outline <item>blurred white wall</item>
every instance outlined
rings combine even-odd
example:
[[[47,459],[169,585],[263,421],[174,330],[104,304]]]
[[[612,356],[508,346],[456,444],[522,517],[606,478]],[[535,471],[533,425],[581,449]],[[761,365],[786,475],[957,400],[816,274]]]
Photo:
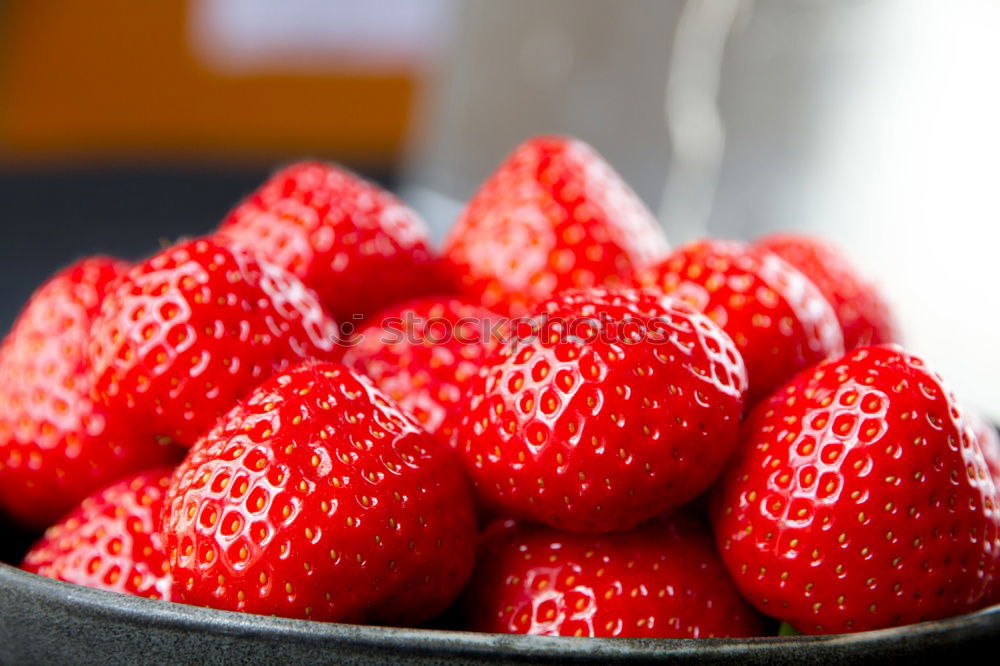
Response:
[[[454,0],[283,0],[192,0],[188,28],[195,53],[203,67],[228,76],[272,74],[321,74],[332,71],[372,72],[417,69],[437,53],[451,31],[451,20],[457,11]]]
[[[547,133],[572,134],[592,144],[625,174],[631,185],[648,201],[660,198],[670,145],[661,102],[676,23],[684,2],[658,0],[465,0],[459,3],[450,48],[443,54],[416,124],[407,198],[426,214],[436,235],[441,238],[452,221],[456,209],[516,144],[532,135]]]
[[[767,230],[804,229],[832,238],[881,284],[902,322],[907,347],[938,367],[963,398],[1000,421],[1000,281],[998,277],[1000,234],[1000,3],[993,0],[883,0],[867,2],[758,2],[748,24],[732,38],[724,67],[722,109],[727,141],[709,229],[714,234],[742,236]]]
[[[655,0],[478,0],[460,5],[452,51],[444,58],[415,137],[410,194],[442,235],[465,198],[514,145],[527,136],[544,132],[572,133],[596,145],[660,216],[677,244],[704,233],[741,239],[784,228],[811,231],[833,239],[880,283],[899,314],[908,346],[942,371],[962,397],[1000,422],[1000,299],[996,267],[1000,230],[1000,74],[1000,1],[988,0],[699,0],[668,2]]]

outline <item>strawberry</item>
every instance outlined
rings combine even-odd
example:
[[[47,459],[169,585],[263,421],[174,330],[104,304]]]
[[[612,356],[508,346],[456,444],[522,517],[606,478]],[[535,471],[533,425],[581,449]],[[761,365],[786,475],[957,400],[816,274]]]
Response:
[[[11,516],[30,527],[42,528],[51,524],[91,493],[130,472],[169,461],[175,454],[169,448],[134,435],[119,425],[119,419],[89,398],[91,386],[86,354],[91,323],[109,286],[127,270],[127,264],[110,259],[97,257],[80,261],[58,273],[34,293],[0,348],[0,507]]]
[[[487,358],[481,373],[469,383],[467,407],[456,430],[455,441],[481,497],[489,505],[516,516],[568,530],[594,533],[628,529],[663,511],[692,499],[712,482],[736,443],[746,387],[746,371],[733,343],[715,324],[686,304],[653,291],[596,289],[564,292],[541,305],[537,336],[526,338],[517,335]]]
[[[709,531],[692,519],[678,514],[651,521],[631,531],[602,535],[566,534],[547,527],[528,525],[505,525],[486,540],[466,598],[472,629],[496,633],[597,637],[696,638],[761,636],[762,618],[740,596],[716,553]]]
[[[533,305],[566,288],[600,286],[614,287],[630,283],[636,268],[664,258],[669,246],[655,218],[609,165],[589,146],[577,140],[560,137],[539,137],[521,144],[481,187],[455,224],[445,244],[444,255],[464,293],[490,309],[506,314],[521,315],[531,310]]]
[[[803,368],[843,352],[842,335],[833,309],[815,286],[799,272],[773,254],[753,249],[736,242],[705,240],[679,248],[660,264],[644,272],[639,279],[641,285],[658,287],[668,294],[685,300],[708,315],[734,340],[745,362],[750,382],[748,404],[754,404]]]
[[[464,388],[470,377],[477,373],[483,360],[506,336],[504,322],[498,315],[460,299],[446,297],[420,299],[390,309],[373,318],[373,322],[359,333],[358,342],[345,353],[344,363],[358,371],[367,374],[379,388],[416,419],[423,428],[443,441],[449,441],[464,400]]]
[[[241,249],[204,238],[177,245],[134,267],[107,297],[93,327],[91,354],[97,394],[105,405],[130,412],[135,430],[189,446],[254,386],[282,368],[301,359],[333,357],[337,351],[336,325],[322,310],[313,293],[286,271],[260,262]]]
[[[866,347],[806,370],[755,409],[746,425],[743,443],[719,485],[713,508],[716,536],[725,563],[746,598],[764,612],[784,620],[805,634],[868,630],[960,614],[985,604],[1000,575],[1000,517],[996,490],[952,393],[922,361],[894,347]]]
[[[887,304],[874,285],[865,280],[838,249],[820,239],[804,235],[782,234],[759,239],[753,244],[756,248],[776,254],[802,273],[817,286],[822,294],[834,308],[843,333],[845,348],[849,350],[863,346],[896,342],[899,338],[894,318]]]
[[[323,304],[339,322],[349,322],[399,301],[433,291],[438,279],[436,260],[428,247],[428,230],[418,215],[388,192],[339,167],[315,162],[304,162],[281,169],[224,219],[219,228],[220,235],[251,248],[266,260],[288,270],[317,292]]]
[[[59,523],[49,528],[27,554],[21,566],[24,570],[58,580],[100,589],[157,599],[170,600],[170,577],[160,531],[164,496],[171,477],[171,468],[158,468],[127,477],[88,497]]]
[[[994,480],[995,485],[1000,489],[1000,435],[994,427],[975,412],[968,412],[968,419],[973,432],[972,436],[978,441],[987,466]]]
[[[165,532],[177,598],[186,603],[256,613],[330,621],[416,624],[435,616],[451,603],[470,574],[476,541],[474,510],[466,482],[451,450],[435,442],[366,379],[337,364],[308,364],[295,367],[264,382],[196,444],[178,470],[168,492]]]

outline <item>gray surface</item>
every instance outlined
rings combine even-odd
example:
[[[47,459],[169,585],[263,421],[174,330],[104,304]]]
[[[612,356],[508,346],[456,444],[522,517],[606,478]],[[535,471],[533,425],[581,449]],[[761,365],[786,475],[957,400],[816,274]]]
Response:
[[[474,0],[462,3],[453,44],[441,62],[415,125],[410,183],[463,202],[518,143],[531,136],[548,133],[570,134],[589,142],[619,170],[639,195],[655,204],[662,190],[669,147],[662,100],[675,23],[684,3],[658,0],[503,0]],[[453,220],[424,209],[437,236],[441,237]]]
[[[980,650],[997,649],[1000,632],[1000,606],[968,616],[896,629],[845,636],[693,641],[689,640],[577,639],[512,636],[330,624],[238,614],[146,600],[56,582],[0,564],[0,662],[7,664],[78,663],[186,663],[209,664],[288,663],[509,663],[619,663],[658,662],[768,664],[817,663],[855,663],[862,660],[914,663],[933,663]]]

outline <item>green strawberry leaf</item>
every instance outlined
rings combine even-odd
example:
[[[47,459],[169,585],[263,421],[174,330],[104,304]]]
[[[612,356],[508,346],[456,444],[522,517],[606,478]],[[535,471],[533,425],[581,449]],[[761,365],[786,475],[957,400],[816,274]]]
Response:
[[[779,628],[778,636],[797,636],[802,635],[797,630],[786,622],[782,622]]]

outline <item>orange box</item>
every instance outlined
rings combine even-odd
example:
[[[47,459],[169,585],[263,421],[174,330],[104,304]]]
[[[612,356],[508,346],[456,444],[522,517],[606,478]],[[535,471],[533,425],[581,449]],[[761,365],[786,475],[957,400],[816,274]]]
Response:
[[[0,161],[12,162],[127,159],[135,161],[275,159],[294,154],[327,155],[349,161],[382,164],[394,161],[404,138],[417,80],[412,68],[370,68],[293,72],[227,72],[208,66],[192,44],[191,20],[196,0],[87,0],[7,0],[0,15]]]

